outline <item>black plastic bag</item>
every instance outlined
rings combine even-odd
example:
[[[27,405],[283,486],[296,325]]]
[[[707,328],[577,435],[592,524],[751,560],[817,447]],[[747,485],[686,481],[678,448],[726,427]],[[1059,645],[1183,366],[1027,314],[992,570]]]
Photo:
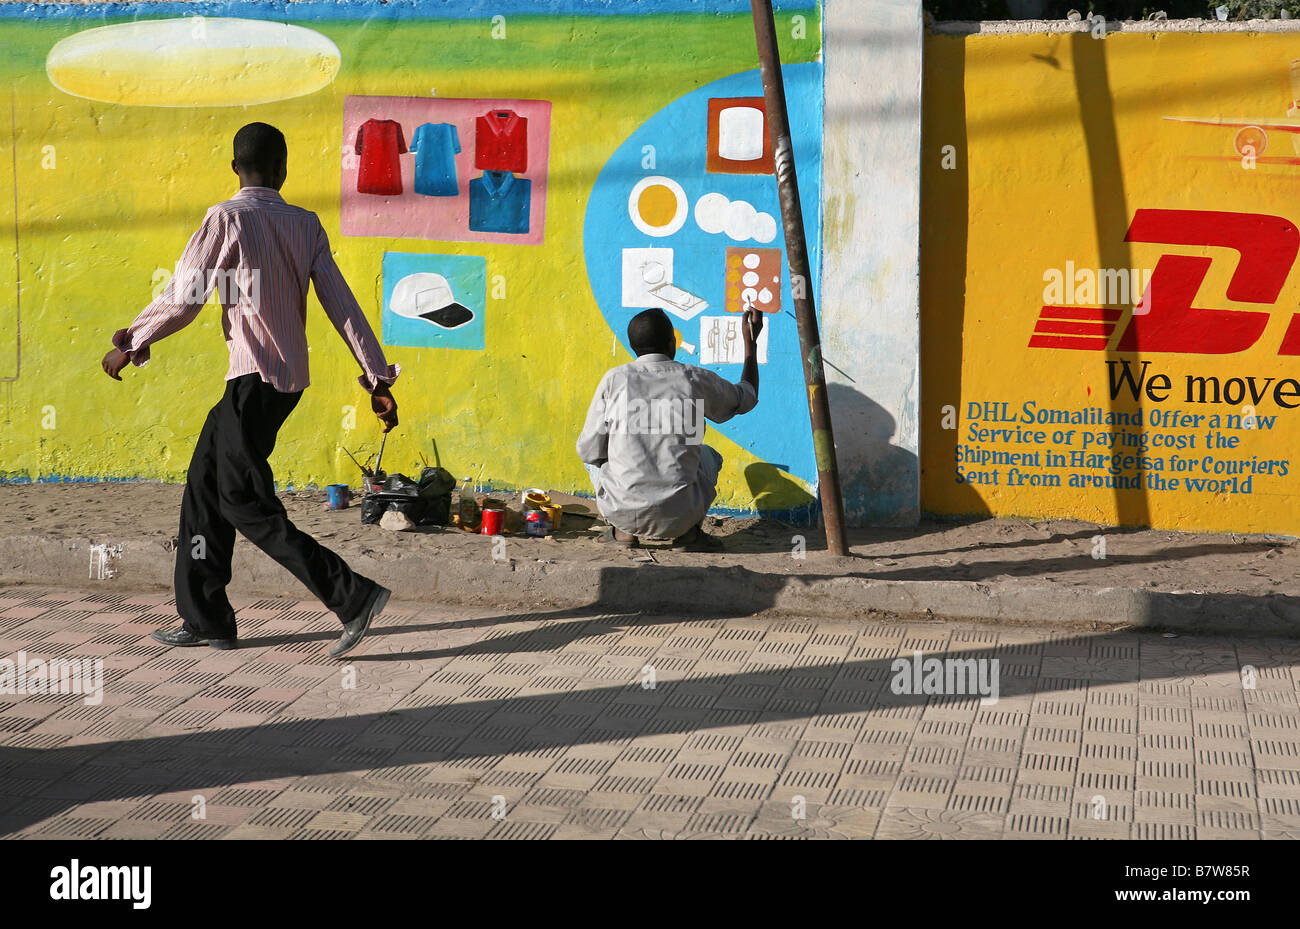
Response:
[[[428,502],[419,496],[400,493],[382,493],[370,494],[363,498],[361,507],[363,524],[379,524],[384,513],[390,510],[402,513],[414,524],[418,525],[426,521],[429,509]]]
[[[364,496],[361,501],[361,521],[363,525],[378,524],[391,501],[383,498],[381,494],[373,493]]]
[[[427,507],[420,524],[449,525],[451,520],[451,508],[452,492],[458,481],[447,471],[439,467],[426,467],[421,473],[418,486],[420,497],[426,501]]]
[[[389,475],[378,492],[362,497],[362,524],[379,524],[385,511],[392,510],[403,513],[415,525],[446,525],[450,523],[451,490],[456,484],[455,478],[442,468],[424,468],[419,484],[399,472]]]
[[[445,494],[449,495],[458,483],[451,473],[440,467],[427,467],[420,472],[419,487],[422,495],[435,496]]]
[[[403,474],[393,473],[387,477],[381,487],[381,492],[385,494],[409,496],[414,497],[419,495],[420,491],[419,485]]]

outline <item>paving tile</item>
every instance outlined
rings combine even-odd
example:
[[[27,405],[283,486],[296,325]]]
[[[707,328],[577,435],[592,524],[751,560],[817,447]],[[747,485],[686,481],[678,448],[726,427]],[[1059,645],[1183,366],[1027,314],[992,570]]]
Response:
[[[75,653],[101,655],[111,671],[101,705],[59,695],[32,695],[0,707],[0,776],[0,835],[81,838],[406,838],[794,840],[848,838],[1168,839],[1300,838],[1300,649],[1282,641],[1164,640],[1145,634],[1066,634],[953,624],[825,623],[799,618],[674,619],[666,617],[507,615],[394,603],[386,617],[391,627],[348,666],[324,656],[338,624],[319,604],[285,597],[241,604],[244,641],[268,644],[231,653],[179,654],[145,641],[149,630],[176,622],[172,599],[48,591],[31,597],[0,597],[0,643],[46,658]],[[993,705],[965,695],[914,697],[890,691],[888,662],[919,652],[927,656],[997,656],[1004,691]],[[1240,667],[1258,667],[1255,689],[1241,687]],[[638,686],[647,662],[657,670],[656,688]],[[437,652],[435,660],[404,660],[406,653]]]
[[[876,839],[997,839],[1003,828],[1003,817],[999,815],[972,812],[910,807],[898,807],[885,810],[881,815],[874,834]]]

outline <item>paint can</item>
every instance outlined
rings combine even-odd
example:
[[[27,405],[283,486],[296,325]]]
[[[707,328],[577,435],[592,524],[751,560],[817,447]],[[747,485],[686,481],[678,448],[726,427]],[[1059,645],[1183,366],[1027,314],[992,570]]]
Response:
[[[345,484],[333,484],[327,485],[328,503],[328,508],[332,510],[337,510],[349,507],[349,504],[351,495],[349,486]]]
[[[482,522],[480,532],[484,535],[493,536],[502,535],[504,531],[505,519],[505,510],[498,508],[489,508],[485,507],[482,511]]]
[[[545,510],[536,509],[527,511],[525,518],[525,532],[528,537],[545,537],[551,530],[551,521]]]
[[[560,529],[563,510],[562,506],[558,504],[547,504],[542,508],[550,519],[552,531],[557,531]]]
[[[550,499],[548,494],[540,488],[533,488],[525,490],[521,494],[521,508],[526,512],[533,510],[540,510],[550,503]]]

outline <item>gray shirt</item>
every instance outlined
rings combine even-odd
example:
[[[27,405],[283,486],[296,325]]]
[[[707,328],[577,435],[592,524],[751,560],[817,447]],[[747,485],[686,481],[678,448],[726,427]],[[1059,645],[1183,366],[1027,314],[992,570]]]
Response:
[[[597,389],[576,447],[580,459],[601,469],[597,505],[602,517],[620,530],[651,539],[675,539],[702,520],[716,494],[716,470],[701,467],[701,453],[706,419],[720,423],[754,408],[758,394],[748,382],[731,383],[707,369],[679,363],[662,354],[649,354],[606,372]]]

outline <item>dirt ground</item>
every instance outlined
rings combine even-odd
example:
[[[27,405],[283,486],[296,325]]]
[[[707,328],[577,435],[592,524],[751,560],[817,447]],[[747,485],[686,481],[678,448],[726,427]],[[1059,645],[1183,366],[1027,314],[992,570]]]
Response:
[[[517,511],[510,522],[511,557],[551,562],[623,563],[648,559],[663,564],[724,567],[735,565],[777,574],[862,574],[879,579],[984,581],[1012,577],[1031,577],[1053,584],[1150,588],[1168,592],[1263,593],[1300,594],[1300,553],[1295,540],[1279,537],[1116,529],[1073,520],[972,519],[957,521],[927,519],[913,529],[854,530],[850,536],[852,559],[835,559],[825,554],[822,533],[764,518],[710,518],[706,528],[724,541],[724,551],[712,555],[670,552],[664,542],[629,551],[597,542],[591,527],[599,525],[590,500],[554,494],[567,510],[560,533],[545,539],[528,538],[520,531]],[[11,537],[31,534],[103,542],[125,537],[163,541],[175,537],[183,488],[179,485],[139,482],[0,485],[0,535]],[[295,524],[340,552],[375,550],[421,552],[436,560],[476,551],[491,540],[447,526],[411,532],[393,532],[361,523],[359,505],[335,512],[326,508],[324,491],[304,490],[280,495]]]

